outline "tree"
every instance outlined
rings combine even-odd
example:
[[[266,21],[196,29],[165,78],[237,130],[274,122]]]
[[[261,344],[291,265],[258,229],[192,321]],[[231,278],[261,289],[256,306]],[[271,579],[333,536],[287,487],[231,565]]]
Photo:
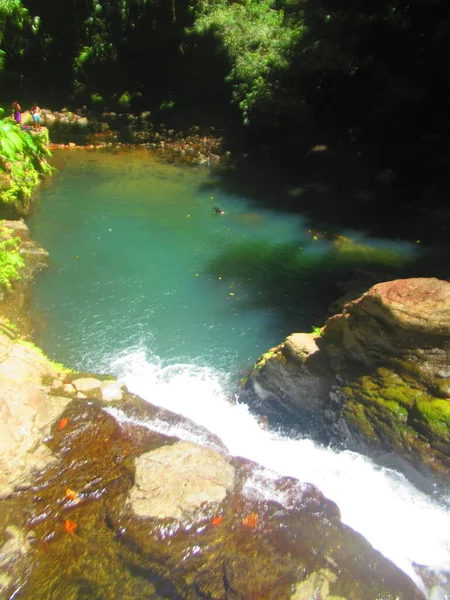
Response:
[[[223,50],[227,53],[231,63],[231,70],[227,78],[233,85],[233,100],[238,103],[243,115],[244,123],[248,123],[251,112],[256,108],[260,109],[271,100],[278,83],[277,76],[289,67],[294,48],[306,31],[301,10],[294,12],[285,12],[283,5],[277,5],[276,0],[243,0],[239,2],[231,3],[226,0],[202,0],[194,7],[195,21],[190,32],[202,35],[210,31],[217,37]]]
[[[39,17],[31,18],[28,11],[23,5],[21,0],[0,0],[0,70],[4,69],[6,56],[6,46],[10,55],[16,54],[22,54],[26,46],[28,37],[31,33],[36,31],[39,25]]]

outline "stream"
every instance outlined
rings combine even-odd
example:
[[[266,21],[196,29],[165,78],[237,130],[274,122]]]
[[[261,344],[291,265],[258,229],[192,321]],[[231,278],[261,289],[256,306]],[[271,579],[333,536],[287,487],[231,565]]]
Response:
[[[51,185],[44,189],[29,224],[33,238],[50,252],[51,267],[40,275],[32,293],[32,314],[36,341],[51,358],[82,372],[113,373],[144,399],[192,419],[220,437],[232,455],[246,457],[278,473],[313,483],[340,507],[342,519],[422,586],[417,564],[443,574],[442,586],[446,585],[444,572],[450,571],[450,516],[445,499],[419,491],[401,473],[378,466],[366,457],[347,450],[340,451],[317,444],[300,431],[287,435],[282,429],[261,427],[251,410],[239,396],[238,381],[260,356],[295,331],[308,331],[323,323],[328,305],[340,295],[336,286],[355,268],[400,273],[416,260],[419,250],[412,241],[370,236],[365,223],[356,229],[325,233],[305,216],[297,194],[291,193],[296,208],[277,201],[277,190],[290,191],[271,171],[236,186],[236,172],[231,185],[225,172],[216,172],[203,166],[174,164],[144,150],[107,152],[76,150],[55,152],[54,161],[59,171]],[[190,440],[189,433],[179,430],[163,432]]]

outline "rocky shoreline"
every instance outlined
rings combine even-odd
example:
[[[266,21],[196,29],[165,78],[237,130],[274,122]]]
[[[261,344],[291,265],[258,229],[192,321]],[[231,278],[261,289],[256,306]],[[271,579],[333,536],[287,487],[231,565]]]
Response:
[[[44,108],[42,112],[42,125],[50,132],[52,141],[50,149],[61,148],[70,149],[80,146],[90,149],[118,148],[136,146],[162,152],[176,160],[211,166],[230,161],[231,155],[224,147],[221,132],[212,127],[192,126],[183,131],[170,128],[163,124],[153,123],[151,114],[148,110],[138,114],[106,112],[96,114],[84,109],[73,112],[65,108],[55,111]],[[31,127],[32,123],[31,115],[27,112],[22,115],[25,127]]]
[[[304,600],[318,594],[324,599],[356,600],[395,597],[406,600],[423,599],[425,594],[401,571],[340,520],[339,509],[313,486],[278,476],[249,461],[230,456],[219,440],[192,422],[142,401],[112,377],[74,373],[48,360],[36,347],[24,340],[26,319],[22,317],[22,333],[15,329],[12,321],[5,321],[0,331],[0,415],[2,422],[2,460],[0,536],[0,598],[91,597],[96,594],[104,598],[209,598],[218,600],[229,597]],[[4,300],[2,311],[10,303],[26,312],[26,295],[34,275],[44,264],[31,258],[42,251],[28,256],[29,276]],[[168,429],[188,432],[189,441],[158,433],[162,421]],[[23,243],[29,243],[23,222],[19,227]]]

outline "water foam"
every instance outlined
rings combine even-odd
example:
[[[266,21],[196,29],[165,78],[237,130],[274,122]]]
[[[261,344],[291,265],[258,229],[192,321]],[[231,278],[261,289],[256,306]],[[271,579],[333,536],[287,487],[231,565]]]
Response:
[[[374,547],[420,584],[417,574],[413,567],[414,563],[428,567],[437,572],[450,571],[450,512],[418,490],[401,474],[389,469],[378,467],[367,458],[350,451],[339,452],[319,446],[310,439],[292,439],[262,428],[244,403],[231,403],[226,391],[228,382],[226,376],[208,367],[186,364],[165,365],[153,356],[149,360],[144,349],[137,349],[114,360],[109,367],[133,392],[152,403],[182,415],[196,422],[221,438],[231,454],[252,460],[281,475],[294,477],[302,482],[314,484],[340,507],[343,522],[362,534]],[[192,441],[192,432],[164,431]],[[260,491],[270,496],[270,489],[264,488]],[[161,424],[155,424],[151,427],[161,430]]]

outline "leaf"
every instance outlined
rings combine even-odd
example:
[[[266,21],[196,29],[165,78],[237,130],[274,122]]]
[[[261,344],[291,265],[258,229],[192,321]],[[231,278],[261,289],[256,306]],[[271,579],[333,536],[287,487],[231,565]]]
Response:
[[[66,427],[69,422],[69,420],[67,417],[63,417],[59,422],[57,428],[59,430],[61,430]]]

